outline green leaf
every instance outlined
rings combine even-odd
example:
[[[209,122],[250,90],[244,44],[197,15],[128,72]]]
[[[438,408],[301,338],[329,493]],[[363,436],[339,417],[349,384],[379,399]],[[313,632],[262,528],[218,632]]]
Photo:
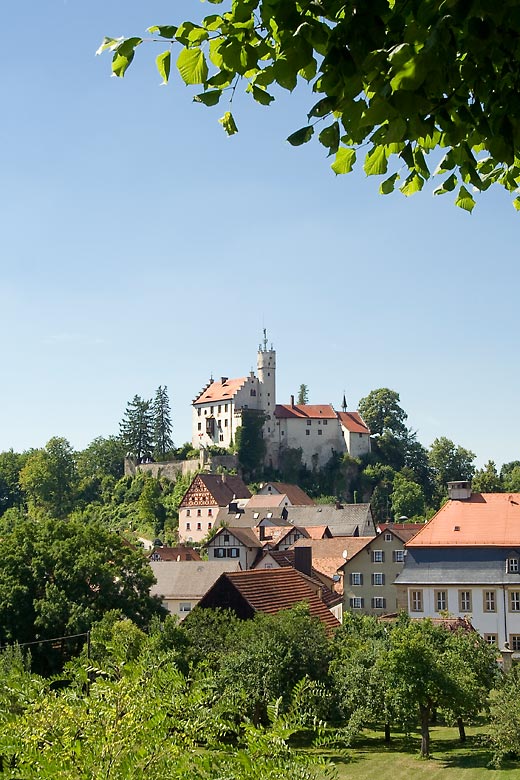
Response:
[[[210,90],[194,96],[193,101],[202,103],[207,106],[212,106],[216,105],[219,101],[222,94],[222,90]]]
[[[356,160],[356,149],[342,147],[337,151],[334,163],[330,166],[337,175],[344,174],[351,172]]]
[[[238,132],[238,128],[232,115],[231,112],[226,112],[223,117],[219,119],[219,123],[223,126],[226,133],[230,136]]]
[[[424,180],[417,172],[413,171],[407,178],[404,184],[400,187],[400,191],[407,197],[421,190],[424,184]]]
[[[454,189],[457,183],[457,175],[453,174],[447,178],[440,186],[434,189],[433,194],[435,195],[444,194]]]
[[[118,38],[105,37],[96,52],[96,55],[99,55],[108,49],[113,50],[120,44],[123,39],[122,37]]]
[[[314,128],[311,126],[306,126],[297,131],[292,134],[286,139],[291,145],[295,146],[299,146],[309,141],[314,133]]]
[[[200,84],[204,83],[207,79],[208,74],[208,70],[204,54],[199,48],[189,49],[183,48],[180,53],[177,59],[177,67],[183,80],[187,85]]]
[[[471,213],[476,204],[474,199],[467,189],[463,186],[461,186],[458,193],[457,197],[455,201],[455,205]]]
[[[382,182],[379,189],[379,193],[385,195],[389,194],[393,192],[395,188],[396,181],[400,178],[398,173],[396,172],[386,180]]]
[[[308,118],[315,117],[320,118],[325,116],[334,110],[336,103],[336,99],[327,97],[319,101],[312,107],[308,114]]]
[[[364,167],[365,172],[368,176],[373,175],[378,175],[386,173],[388,164],[385,149],[381,146],[374,146],[367,154],[365,158]]]
[[[113,57],[112,64],[112,71],[114,75],[118,77],[123,78],[125,73],[127,69],[131,63],[134,57],[134,52],[127,56],[124,56],[116,52]]]
[[[156,61],[156,65],[159,73],[163,80],[161,84],[167,85],[170,73],[171,63],[171,53],[169,49],[157,56]]]
[[[152,34],[157,33],[164,38],[172,39],[175,37],[178,27],[170,25],[164,26],[159,25],[155,25],[148,28],[148,32]]]
[[[251,87],[251,91],[254,99],[262,105],[267,106],[276,99],[265,90],[253,84]]]
[[[518,197],[513,200],[513,204],[514,208],[518,211],[520,211],[520,197]]]
[[[339,124],[337,121],[324,128],[319,135],[319,140],[322,145],[329,149],[329,155],[337,153],[340,141],[340,133]]]

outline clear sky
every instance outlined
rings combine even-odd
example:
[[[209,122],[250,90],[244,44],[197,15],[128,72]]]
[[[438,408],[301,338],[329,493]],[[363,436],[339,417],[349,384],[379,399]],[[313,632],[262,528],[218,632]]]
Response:
[[[93,56],[104,35],[143,34],[147,26],[195,18],[210,7],[195,0],[88,0],[6,0],[2,8],[0,163],[0,331],[2,363],[0,389],[0,450],[43,446],[52,435],[64,436],[79,450],[97,436],[116,434],[127,402],[136,394],[150,398],[159,384],[168,386],[177,445],[191,437],[191,401],[211,375],[242,376],[254,367],[263,326],[277,349],[277,401],[286,403],[302,382],[310,387],[310,402],[340,405],[344,390],[351,409],[372,389],[384,386],[397,390],[420,441],[426,446],[443,434],[477,453],[479,465],[491,458],[499,464],[520,457],[518,311],[520,217],[505,194],[493,191],[480,198],[472,216],[454,207],[451,195],[436,198],[424,191],[410,198],[377,195],[378,181],[359,172],[336,178],[318,142],[292,149],[284,138],[306,123],[307,95],[283,93],[269,109],[237,95],[233,109],[240,133],[228,139],[217,121],[227,107],[208,108],[192,103],[192,92],[176,79],[163,88],[153,62],[160,49],[142,46],[124,80],[110,78],[110,55]]]

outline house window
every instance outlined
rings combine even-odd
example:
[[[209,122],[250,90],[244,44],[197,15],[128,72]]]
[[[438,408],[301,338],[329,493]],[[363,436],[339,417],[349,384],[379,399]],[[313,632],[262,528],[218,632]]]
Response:
[[[439,590],[434,592],[435,606],[435,610],[438,612],[445,611],[447,608],[447,592],[443,590]]]
[[[208,522],[208,530],[211,530],[212,526],[212,522]]]
[[[404,561],[404,550],[394,550],[393,553],[393,561],[396,563],[403,563]]]
[[[255,389],[251,389],[250,391],[250,395],[251,397],[255,397],[256,395],[256,391]]]
[[[212,517],[212,508],[209,508],[208,511],[208,517]]]
[[[224,441],[224,437],[223,434],[220,434],[219,438],[220,442],[223,442]]]
[[[284,435],[284,431],[281,431],[281,435],[283,436]]]
[[[308,436],[310,435],[310,431],[308,428],[306,431],[306,435]]]
[[[461,590],[459,593],[459,611],[465,613],[470,613],[472,610],[472,600],[471,591]]]
[[[518,557],[514,556],[507,559],[506,566],[506,571],[509,573],[519,573],[520,570]]]
[[[377,586],[383,586],[384,584],[384,574],[381,572],[376,572],[372,574],[372,585]]]
[[[197,522],[197,530],[199,530],[200,532],[201,528],[201,522]]]
[[[498,645],[498,634],[490,633],[492,634],[484,634],[484,639],[488,644],[493,645]]]
[[[328,423],[328,421],[327,420],[323,420],[323,425],[327,425]]]
[[[190,612],[191,610],[191,603],[189,602],[181,602],[179,606],[179,612],[184,613]]]
[[[384,537],[384,541],[387,542],[391,542],[393,537],[391,533],[385,533]]]
[[[229,544],[230,540],[230,536],[227,534],[226,533],[223,537],[223,540],[224,544]]]
[[[372,553],[372,562],[375,563],[383,563],[384,561],[384,552],[381,550],[373,550]]]
[[[309,418],[306,422],[307,426],[311,426],[312,422]]]
[[[350,607],[353,609],[361,609],[363,608],[364,600],[362,597],[352,597],[354,598],[350,598]]]
[[[520,591],[510,591],[509,594],[510,612],[520,612]]]
[[[214,408],[212,405],[210,408],[210,414],[213,414],[214,410]]]
[[[232,558],[238,558],[240,553],[239,548],[228,548],[227,551],[227,557]]]
[[[386,599],[383,597],[376,597],[372,598],[372,608],[375,609],[384,609],[386,606]]]
[[[410,597],[411,607],[411,611],[416,612],[423,612],[423,590],[415,590],[411,592]]]
[[[198,431],[201,431],[202,427],[202,425],[200,421],[198,424]]]
[[[186,516],[189,517],[191,513],[189,508],[188,510],[187,508],[186,512]]]
[[[200,415],[201,417],[201,411],[200,407],[197,411],[199,417]]]
[[[228,427],[228,420],[227,417],[224,421],[224,427]]]
[[[215,549],[214,547],[214,557],[217,558],[225,558],[226,556],[226,550],[223,548],[216,547]]]
[[[202,511],[201,509],[197,509],[197,517],[201,517]]]
[[[190,522],[187,522],[186,525],[186,530],[191,530]]]
[[[358,572],[352,572],[350,576],[351,580],[351,585],[354,586],[361,586],[363,581],[362,577],[362,573]]]
[[[484,597],[483,606],[484,612],[496,612],[496,593],[493,589],[492,591],[484,591]]]
[[[224,407],[224,412],[227,412],[228,408],[228,404],[225,404]]]
[[[321,436],[322,435],[322,431],[320,428],[318,431],[318,436]]]
[[[510,649],[517,652],[520,651],[520,634],[510,634],[509,637],[509,643]]]

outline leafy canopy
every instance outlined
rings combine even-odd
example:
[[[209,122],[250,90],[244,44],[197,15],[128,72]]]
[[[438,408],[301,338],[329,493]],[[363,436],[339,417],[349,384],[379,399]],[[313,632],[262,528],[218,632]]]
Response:
[[[279,0],[225,0],[225,10],[205,16],[199,23],[186,21],[173,25],[150,26],[151,40],[164,44],[155,61],[163,84],[169,81],[173,56],[183,83],[199,89],[193,100],[214,107],[227,94],[232,98],[239,81],[255,102],[268,107],[279,88],[291,91],[306,81],[319,98],[312,101],[305,124],[286,139],[294,146],[303,145],[315,135],[333,159],[332,168],[337,175],[350,172],[357,163],[367,174],[384,176],[379,193],[388,194],[397,186],[406,197],[420,190],[431,176],[443,177],[434,193],[456,192],[455,204],[471,213],[475,203],[472,192],[486,190],[495,182],[514,194],[520,183],[520,96],[517,65],[520,43],[520,10],[515,0],[494,3],[487,0]],[[113,75],[123,78],[143,37],[105,38],[97,53],[111,50]],[[229,135],[237,132],[236,121],[228,109],[219,121]],[[433,172],[426,158],[433,150],[442,149],[443,157]],[[514,197],[513,205],[520,210],[520,197]],[[216,6],[223,0],[209,0]]]

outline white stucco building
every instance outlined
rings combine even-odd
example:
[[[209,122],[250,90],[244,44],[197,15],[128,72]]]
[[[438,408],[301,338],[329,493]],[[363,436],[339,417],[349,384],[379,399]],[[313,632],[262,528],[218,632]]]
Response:
[[[193,401],[192,445],[196,448],[206,448],[212,446],[230,447],[235,440],[237,428],[242,424],[242,415],[245,410],[256,410],[264,414],[263,436],[266,443],[266,462],[276,468],[281,453],[287,449],[302,449],[302,461],[309,467],[323,467],[334,453],[349,452],[354,458],[370,453],[370,432],[358,412],[336,411],[331,404],[295,404],[292,396],[290,404],[278,404],[276,400],[276,353],[272,345],[268,348],[264,331],[264,341],[259,347],[257,355],[257,374],[251,371],[249,375],[234,380],[222,375],[220,381],[211,380]]]

